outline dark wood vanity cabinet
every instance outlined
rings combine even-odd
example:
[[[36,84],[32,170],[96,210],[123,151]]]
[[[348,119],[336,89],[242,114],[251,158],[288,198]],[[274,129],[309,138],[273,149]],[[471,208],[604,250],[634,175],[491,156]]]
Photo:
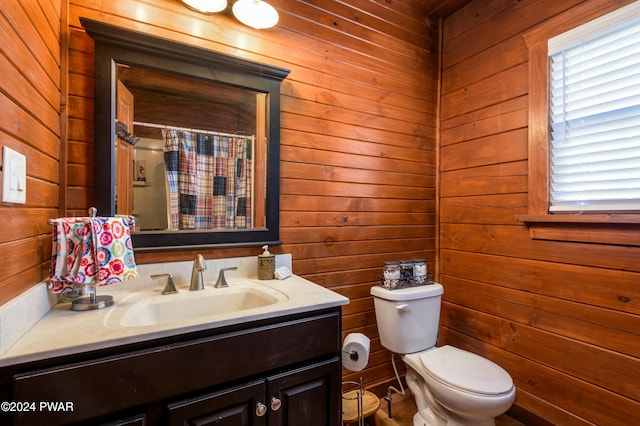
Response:
[[[295,425],[320,426],[335,424],[331,419],[332,382],[340,378],[334,376],[340,372],[340,361],[334,358],[323,362],[309,365],[304,367],[221,391],[178,402],[169,406],[169,424],[173,426],[214,424],[221,426]]]
[[[29,425],[83,424],[100,425],[158,425],[337,426],[341,424],[341,338],[340,307],[326,310],[200,332],[87,353],[0,368],[0,400],[35,404],[35,410],[1,414],[0,424]],[[40,402],[62,403],[71,411],[40,409]]]

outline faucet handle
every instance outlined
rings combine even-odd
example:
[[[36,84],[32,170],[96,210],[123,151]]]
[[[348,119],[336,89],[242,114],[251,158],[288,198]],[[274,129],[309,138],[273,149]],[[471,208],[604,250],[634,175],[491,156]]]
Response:
[[[225,277],[225,271],[233,270],[237,270],[239,268],[235,267],[226,267],[228,268],[224,268],[220,269],[219,274],[218,280],[214,286],[216,288],[228,287],[228,284]]]
[[[164,277],[168,278],[165,286],[162,291],[163,296],[164,295],[169,294],[178,293],[178,291],[174,283],[173,278],[171,274],[156,274],[151,276],[152,279],[164,278]]]

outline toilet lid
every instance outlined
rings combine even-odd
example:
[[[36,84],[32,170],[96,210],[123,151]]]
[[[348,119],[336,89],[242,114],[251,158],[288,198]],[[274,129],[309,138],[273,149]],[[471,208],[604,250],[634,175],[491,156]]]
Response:
[[[463,390],[486,395],[495,395],[508,392],[513,388],[513,383],[509,374],[498,365],[487,359],[472,353],[450,346],[445,346],[420,354],[421,363],[430,375],[452,386]]]

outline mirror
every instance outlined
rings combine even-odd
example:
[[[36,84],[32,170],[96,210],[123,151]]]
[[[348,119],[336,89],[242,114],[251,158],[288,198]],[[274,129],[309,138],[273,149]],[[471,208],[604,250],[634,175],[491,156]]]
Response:
[[[138,228],[132,239],[136,251],[152,251],[279,244],[279,119],[280,83],[289,74],[288,70],[256,63],[91,20],[81,17],[82,26],[95,41],[95,83],[94,120],[95,132],[94,203],[101,215],[133,214]]]
[[[186,230],[204,230],[227,231],[265,228],[264,184],[266,175],[267,146],[266,129],[266,97],[264,93],[214,82],[195,80],[148,69],[116,64],[116,132],[115,149],[116,177],[115,186],[116,214],[135,215],[137,231]]]

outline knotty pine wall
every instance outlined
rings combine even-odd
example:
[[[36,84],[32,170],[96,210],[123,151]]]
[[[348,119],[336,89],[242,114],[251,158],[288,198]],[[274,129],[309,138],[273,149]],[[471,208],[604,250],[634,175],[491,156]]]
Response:
[[[527,227],[515,219],[517,214],[527,214],[528,100],[528,53],[523,34],[549,19],[561,19],[583,3],[603,3],[576,0],[504,1],[474,1],[444,20],[440,160],[440,279],[445,289],[442,319],[444,342],[484,355],[502,365],[513,377],[518,390],[516,405],[557,425],[630,425],[640,420],[640,247],[538,240],[531,239]]]
[[[282,85],[281,114],[281,238],[284,244],[271,251],[292,254],[294,272],[351,298],[351,303],[343,309],[343,332],[360,331],[372,338],[372,354],[368,369],[358,375],[345,371],[345,380],[355,380],[361,375],[369,388],[394,379],[389,355],[378,343],[372,300],[369,295],[385,260],[426,257],[432,270],[435,264],[435,108],[437,84],[437,32],[411,7],[403,3],[389,5],[386,1],[353,0],[346,5],[339,2],[274,0],[270,2],[281,12],[277,28],[259,32],[244,26],[228,14],[203,15],[185,8],[178,0],[145,0],[109,2],[74,0],[69,4],[70,55],[69,92],[69,182],[66,207],[69,213],[82,214],[92,199],[92,163],[93,79],[93,43],[80,26],[78,17],[82,16],[292,70]],[[179,252],[171,254],[147,254],[136,257],[138,262],[193,259],[195,252]],[[258,255],[258,248],[204,251],[205,258]]]
[[[47,275],[51,249],[50,228],[46,220],[58,215],[61,175],[60,164],[61,138],[64,131],[59,114],[66,108],[61,97],[61,69],[66,69],[62,53],[60,24],[62,5],[59,0],[27,1],[5,0],[0,8],[0,116],[0,146],[7,146],[27,157],[26,204],[12,204],[0,202],[0,306],[34,285]]]
[[[273,251],[293,253],[295,272],[352,298],[344,310],[344,331],[362,331],[373,339],[370,366],[361,374],[344,373],[347,380],[362,375],[367,385],[383,392],[392,375],[387,352],[380,349],[369,292],[384,260],[423,256],[434,271],[435,223],[435,134],[437,57],[435,29],[416,17],[421,15],[404,2],[353,0],[348,6],[335,2],[296,2],[271,0],[282,14],[278,28],[258,32],[242,26],[227,15],[203,16],[182,7],[177,0],[112,2],[43,0],[39,2],[6,0],[0,10],[2,78],[0,82],[0,143],[27,155],[27,205],[0,204],[0,305],[46,278],[50,252],[48,219],[58,215],[83,213],[92,200],[92,42],[77,25],[80,15],[292,69],[283,86],[282,131],[282,238],[285,244]],[[620,261],[638,255],[638,248],[530,240],[526,227],[514,219],[527,211],[527,57],[522,33],[582,1],[474,1],[444,21],[440,164],[440,280],[445,286],[442,340],[487,356],[507,368],[519,388],[515,413],[528,420],[521,408],[556,424],[628,424],[640,416],[638,368],[639,346],[638,267],[629,268]],[[137,256],[139,262],[192,259],[194,253]],[[205,251],[207,258],[255,254],[248,250]]]

